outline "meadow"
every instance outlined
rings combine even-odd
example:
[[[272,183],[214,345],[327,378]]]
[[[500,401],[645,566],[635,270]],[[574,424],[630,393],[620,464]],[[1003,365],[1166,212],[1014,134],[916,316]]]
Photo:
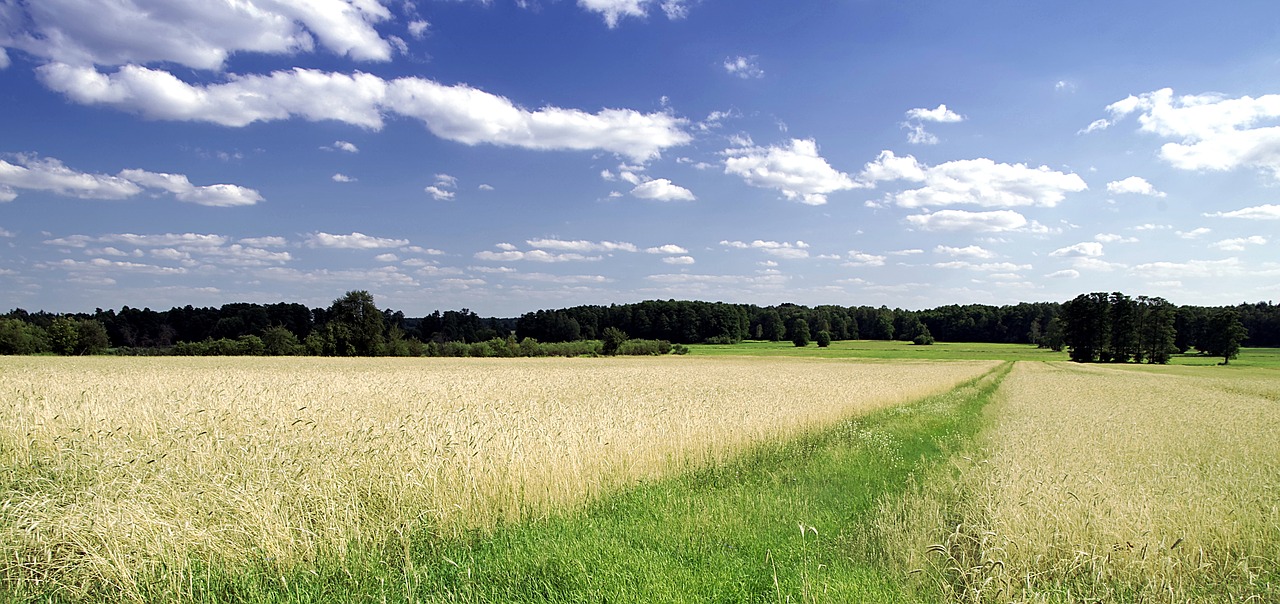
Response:
[[[580,602],[584,601],[1169,602],[1280,602],[1280,353],[1246,348],[1228,367],[1192,354],[1165,366],[1072,365],[1058,353],[1014,345],[837,342],[829,350],[778,343],[694,347],[686,357],[574,359],[0,358],[0,601],[227,601]]]

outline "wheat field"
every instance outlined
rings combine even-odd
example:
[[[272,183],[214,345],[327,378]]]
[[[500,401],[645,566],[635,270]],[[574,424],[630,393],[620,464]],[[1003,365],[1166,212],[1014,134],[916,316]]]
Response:
[[[73,594],[104,585],[127,594],[156,581],[181,582],[194,565],[272,564],[286,567],[322,558],[342,560],[350,548],[379,547],[398,539],[447,538],[502,522],[552,513],[625,485],[720,461],[758,440],[792,436],[855,415],[952,388],[994,365],[988,362],[882,363],[737,358],[471,359],[105,358],[0,358],[0,578]]]
[[[912,501],[887,503],[881,515],[907,558],[903,571],[926,569],[955,602],[1274,602],[1280,598],[1280,405],[1273,370],[1225,374],[1212,368],[1117,368],[1056,363],[1019,363],[1001,386],[977,455],[957,457],[954,472],[923,484]]]

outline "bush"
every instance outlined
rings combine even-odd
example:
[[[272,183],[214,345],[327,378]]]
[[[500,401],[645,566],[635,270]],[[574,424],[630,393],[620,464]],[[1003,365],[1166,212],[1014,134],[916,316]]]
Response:
[[[915,337],[912,342],[913,345],[930,345],[934,344],[935,340],[931,335],[926,334],[922,334]]]
[[[668,354],[672,349],[671,342],[664,340],[652,340],[634,339],[623,342],[616,354],[625,355],[640,356],[651,355],[655,356]]]
[[[676,344],[672,346],[671,353],[677,355],[685,355],[689,353],[689,348],[682,344]]]
[[[820,330],[816,335],[816,342],[818,347],[825,348],[829,346],[831,342],[831,335],[829,331],[825,330]]]
[[[602,334],[602,351],[604,355],[631,354],[626,352],[620,352],[623,345],[627,343],[628,337],[626,333],[615,327],[607,327]]]

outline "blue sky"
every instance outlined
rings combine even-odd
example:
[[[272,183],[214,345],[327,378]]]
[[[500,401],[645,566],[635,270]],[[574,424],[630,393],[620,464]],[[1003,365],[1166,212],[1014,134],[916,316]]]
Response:
[[[1132,3],[664,0],[112,0],[0,1],[0,307],[54,310],[291,301],[322,307],[352,288],[370,290],[379,305],[415,315],[466,307],[483,315],[510,316],[541,308],[673,298],[768,304],[784,302],[924,308],[945,304],[1062,301],[1091,290],[1160,295],[1183,305],[1272,300],[1280,289],[1280,9],[1273,1]]]

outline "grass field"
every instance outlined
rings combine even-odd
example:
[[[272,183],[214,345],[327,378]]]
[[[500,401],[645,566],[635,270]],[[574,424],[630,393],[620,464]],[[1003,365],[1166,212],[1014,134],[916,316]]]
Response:
[[[838,342],[828,349],[755,342],[736,347],[696,346],[689,357],[622,359],[236,359],[0,358],[0,601],[484,602],[686,601],[819,602],[1280,602],[1280,351],[1246,349],[1228,366],[1194,355],[1164,366],[1070,364],[1063,354],[1017,345]]]

